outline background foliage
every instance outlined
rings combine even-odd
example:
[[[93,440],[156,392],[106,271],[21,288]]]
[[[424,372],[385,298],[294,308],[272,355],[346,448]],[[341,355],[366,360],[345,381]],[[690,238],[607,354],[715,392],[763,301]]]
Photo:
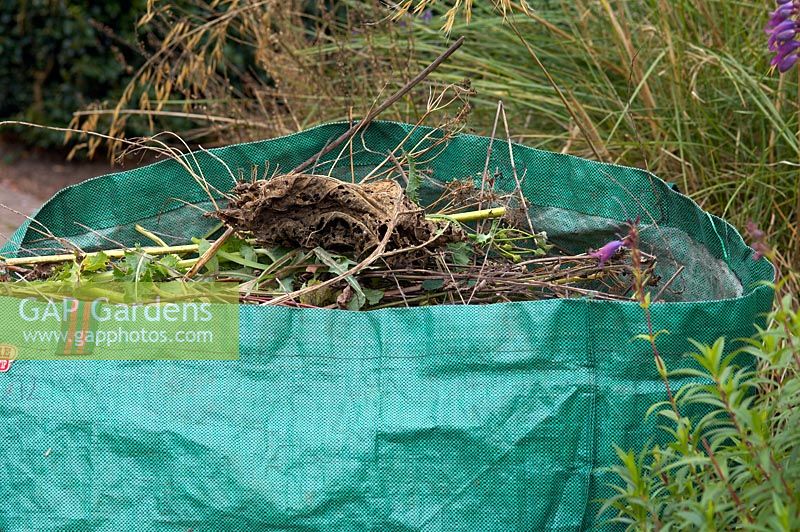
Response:
[[[452,2],[421,0],[400,3],[399,11],[378,1],[330,0],[224,0],[212,3],[187,1],[67,2],[55,0],[1,0],[0,11],[0,116],[56,125],[75,119],[74,124],[119,135],[171,128],[186,138],[221,144],[288,133],[323,121],[362,116],[378,98],[403,84],[446,46],[447,36],[466,35],[467,44],[431,77],[438,83],[454,83],[468,77],[476,93],[470,126],[480,134],[490,132],[496,100],[502,98],[509,112],[510,127],[518,140],[540,147],[650,169],[699,201],[704,207],[742,227],[752,218],[778,246],[780,266],[796,266],[800,257],[800,195],[796,179],[798,152],[798,87],[795,71],[784,76],[770,75],[763,29],[770,9],[763,1],[563,0]],[[415,120],[424,108],[428,91],[422,87],[386,115],[388,119]],[[37,142],[59,142],[59,136],[30,128],[22,134]],[[539,57],[564,95],[563,100],[531,56]],[[98,147],[89,141],[89,154]]]
[[[146,0],[106,1],[102,2],[51,0],[0,0],[0,111],[0,117],[62,126],[69,122],[74,111],[95,101],[118,96],[141,56],[136,44],[135,23],[146,7]],[[43,146],[61,145],[64,136],[38,129],[19,130],[23,140]]]

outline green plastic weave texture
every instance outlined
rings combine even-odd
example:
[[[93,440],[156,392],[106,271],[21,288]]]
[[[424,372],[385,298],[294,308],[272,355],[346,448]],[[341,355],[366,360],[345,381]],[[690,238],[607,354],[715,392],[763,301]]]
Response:
[[[612,445],[635,449],[659,433],[644,412],[666,395],[647,342],[631,340],[647,328],[637,303],[564,299],[478,306],[442,306],[357,312],[254,306],[240,306],[240,361],[17,361],[0,379],[0,507],[1,530],[316,531],[573,531],[597,526],[597,499],[607,495],[610,476],[601,469],[617,462]],[[683,366],[690,338],[707,343],[723,335],[732,340],[750,335],[772,303],[773,291],[759,282],[774,278],[768,261],[756,261],[736,230],[647,172],[514,145],[513,150],[534,225],[567,251],[583,252],[613,239],[627,219],[641,218],[643,247],[659,256],[659,275],[666,280],[681,266],[685,267],[665,302],[652,306],[653,328],[671,332],[658,338],[668,368]],[[165,161],[146,167],[104,176],[60,191],[0,251],[3,256],[51,251],[63,244],[43,239],[38,224],[88,251],[108,246],[106,238],[129,245],[143,241],[134,224],[168,235],[171,245],[205,233],[214,224],[186,203],[210,209],[209,197],[178,162]],[[314,154],[348,127],[344,124],[328,124],[285,137],[215,149],[186,159],[218,190],[230,190],[238,172],[288,170]],[[489,139],[463,134],[449,141],[432,160],[420,165],[439,181],[481,177]],[[357,175],[364,175],[406,136],[408,149],[436,131],[398,123],[373,122],[358,141],[353,163]],[[498,188],[515,186],[507,150],[494,149],[489,167],[499,169]],[[334,164],[336,153],[320,161],[314,171],[351,179],[349,154]]]

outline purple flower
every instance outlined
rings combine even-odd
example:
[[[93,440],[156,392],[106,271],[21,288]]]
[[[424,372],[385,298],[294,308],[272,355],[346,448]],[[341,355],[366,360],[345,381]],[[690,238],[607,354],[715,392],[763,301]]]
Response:
[[[433,13],[431,9],[427,9],[421,14],[420,19],[425,23],[427,23],[431,21],[433,17]]]
[[[796,28],[797,24],[794,20],[783,20],[779,22],[776,19],[777,24],[771,28],[771,32],[778,33],[788,30]],[[777,13],[780,12],[782,8],[775,12]],[[783,6],[791,8],[794,6]]]
[[[776,53],[770,63],[772,69],[777,68],[779,72],[783,73],[789,70],[797,63],[800,56],[796,51],[800,48],[800,41],[797,40],[800,35],[800,0],[776,0],[777,8],[773,11],[765,29],[769,36],[767,44],[770,51]]]
[[[613,258],[620,249],[626,243],[622,240],[615,240],[606,244],[597,250],[593,251],[589,255],[599,260],[599,266],[603,267],[606,262]]]
[[[782,58],[780,62],[777,65],[779,72],[783,73],[787,71],[793,67],[798,61],[798,54],[793,54]]]

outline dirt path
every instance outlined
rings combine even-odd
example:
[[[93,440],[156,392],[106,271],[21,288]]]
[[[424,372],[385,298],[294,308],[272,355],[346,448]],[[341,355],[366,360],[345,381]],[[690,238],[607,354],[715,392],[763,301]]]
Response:
[[[75,162],[66,161],[63,153],[28,149],[8,141],[0,141],[0,246],[6,242],[13,232],[24,220],[26,215],[31,215],[48,199],[63,187],[83,181],[89,178],[115,171],[107,161]]]

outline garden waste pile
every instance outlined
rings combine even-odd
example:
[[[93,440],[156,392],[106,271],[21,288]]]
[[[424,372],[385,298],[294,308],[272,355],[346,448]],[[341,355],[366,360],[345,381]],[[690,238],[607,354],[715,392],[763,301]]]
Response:
[[[360,184],[342,181],[324,175],[288,174],[240,182],[226,195],[227,207],[205,213],[231,230],[229,238],[219,226],[209,235],[197,235],[185,244],[170,247],[158,234],[139,225],[136,230],[156,248],[133,247],[85,253],[76,248],[72,253],[7,260],[6,281],[48,280],[65,282],[114,281],[144,282],[182,280],[212,281],[237,284],[241,302],[319,308],[359,310],[439,304],[474,304],[570,297],[625,300],[631,297],[633,274],[645,271],[652,287],[659,281],[650,275],[655,265],[655,256],[638,254],[635,264],[620,240],[575,256],[553,248],[545,232],[536,232],[527,213],[527,206],[520,189],[502,195],[471,180],[454,180],[440,185],[440,196],[425,208],[418,204],[422,176],[403,173],[405,188],[397,180],[384,178]]]

